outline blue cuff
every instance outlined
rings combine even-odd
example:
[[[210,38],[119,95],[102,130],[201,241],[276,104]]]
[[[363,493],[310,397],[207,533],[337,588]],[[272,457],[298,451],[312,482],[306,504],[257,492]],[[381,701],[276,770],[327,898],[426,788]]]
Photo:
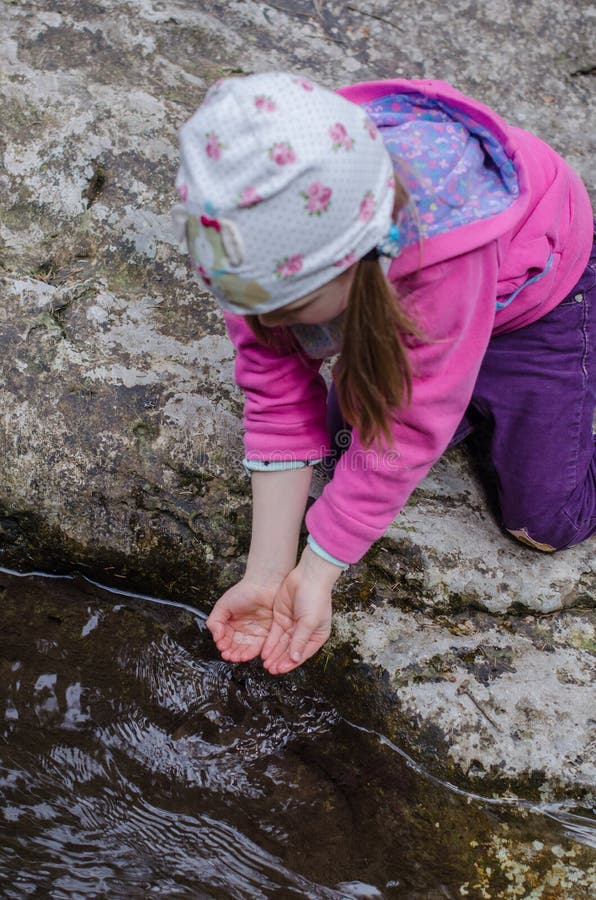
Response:
[[[307,543],[311,550],[319,556],[328,562],[344,570],[348,568],[350,564],[342,561],[332,556],[320,546],[309,533],[307,540]]]
[[[316,465],[317,463],[321,462],[321,458],[310,460],[273,461],[249,460],[245,458],[242,465],[249,476],[253,471],[262,472],[282,471],[303,468]]]

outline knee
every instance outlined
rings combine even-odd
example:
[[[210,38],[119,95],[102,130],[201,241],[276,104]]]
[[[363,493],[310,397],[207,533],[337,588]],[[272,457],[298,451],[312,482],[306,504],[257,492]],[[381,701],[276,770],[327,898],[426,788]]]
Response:
[[[542,496],[538,510],[534,503],[517,501],[510,509],[502,507],[502,516],[504,527],[515,538],[521,542],[543,552],[552,552],[578,544],[596,534],[596,452],[587,476],[575,489],[562,505],[552,501],[548,504]]]
[[[569,517],[564,510],[550,521],[543,521],[536,525],[529,522],[520,527],[510,527],[506,524],[506,530],[517,540],[541,552],[550,553],[567,548],[582,542],[596,533],[596,517],[591,517],[578,521]]]
[[[538,540],[529,533],[527,528],[519,528],[517,529],[507,528],[508,533],[512,535],[517,540],[522,543],[540,551],[548,553],[555,552],[558,548],[549,543],[544,540]]]

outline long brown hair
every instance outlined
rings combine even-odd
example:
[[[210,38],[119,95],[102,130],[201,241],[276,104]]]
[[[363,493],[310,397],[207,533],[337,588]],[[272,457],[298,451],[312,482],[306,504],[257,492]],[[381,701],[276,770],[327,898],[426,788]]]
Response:
[[[361,260],[357,268],[349,297],[344,325],[342,351],[334,370],[334,375],[340,408],[346,421],[356,429],[364,448],[375,442],[380,443],[383,437],[390,445],[392,441],[391,425],[393,413],[409,403],[411,396],[412,378],[405,338],[409,335],[420,337],[420,332],[401,307],[394,290],[384,274],[377,260]]]
[[[343,328],[341,353],[333,372],[340,406],[344,419],[357,431],[364,448],[373,444],[392,443],[391,423],[395,412],[409,403],[411,398],[412,378],[406,342],[407,337],[423,338],[421,332],[402,307],[395,290],[386,277],[378,259],[362,259],[357,264],[348,299]],[[281,345],[287,339],[289,328],[269,329],[262,325],[256,316],[248,316],[247,321],[256,337],[265,344]],[[398,180],[393,220],[409,198],[406,191]]]

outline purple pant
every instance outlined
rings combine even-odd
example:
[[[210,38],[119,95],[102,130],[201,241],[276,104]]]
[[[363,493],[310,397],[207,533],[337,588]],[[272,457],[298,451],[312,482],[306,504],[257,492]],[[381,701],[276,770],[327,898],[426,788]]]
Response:
[[[502,526],[520,540],[542,550],[551,551],[576,544],[596,533],[596,445],[593,428],[596,399],[596,238],[589,263],[577,285],[561,303],[543,318],[514,332],[493,337],[486,351],[468,410],[451,442],[452,446],[467,437],[481,420],[490,427],[490,456],[495,476]],[[334,389],[329,400],[329,423],[336,433],[339,412]]]

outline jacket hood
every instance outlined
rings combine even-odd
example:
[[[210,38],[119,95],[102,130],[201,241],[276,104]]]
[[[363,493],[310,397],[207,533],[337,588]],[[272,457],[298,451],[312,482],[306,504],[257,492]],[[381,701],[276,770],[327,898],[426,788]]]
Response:
[[[395,172],[409,192],[410,202],[401,212],[397,222],[403,242],[403,251],[391,267],[391,277],[399,277],[417,269],[461,254],[488,243],[508,231],[519,218],[527,204],[523,167],[509,126],[494,112],[441,81],[396,81],[360,83],[340,90],[342,95],[363,107],[380,131],[393,162]]]

